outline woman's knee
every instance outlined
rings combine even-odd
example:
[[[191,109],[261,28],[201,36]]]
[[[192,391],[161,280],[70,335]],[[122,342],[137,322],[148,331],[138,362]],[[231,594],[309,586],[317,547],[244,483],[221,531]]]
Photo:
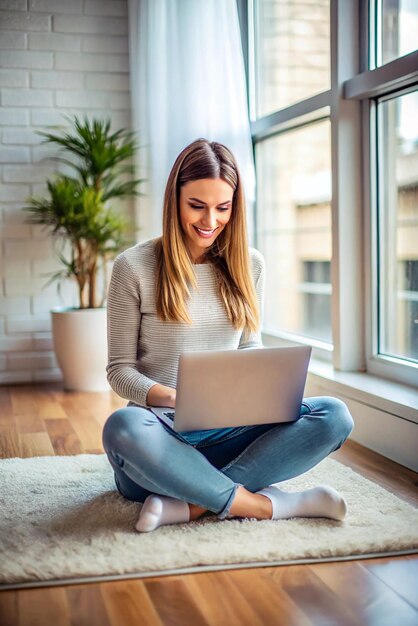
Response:
[[[327,413],[326,418],[327,425],[329,426],[332,435],[339,444],[339,446],[349,437],[354,427],[354,422],[347,406],[342,400],[334,397],[325,397]]]
[[[310,418],[315,424],[316,428],[320,430],[321,434],[321,440],[328,440],[334,442],[340,446],[349,436],[353,429],[354,425],[353,419],[346,404],[338,398],[325,396],[308,399],[307,403],[311,410]]]
[[[132,441],[132,438],[138,439],[142,439],[141,432],[146,426],[154,422],[154,415],[142,407],[123,407],[110,415],[105,424],[103,430],[103,445],[106,450],[112,447],[118,447],[128,441]]]

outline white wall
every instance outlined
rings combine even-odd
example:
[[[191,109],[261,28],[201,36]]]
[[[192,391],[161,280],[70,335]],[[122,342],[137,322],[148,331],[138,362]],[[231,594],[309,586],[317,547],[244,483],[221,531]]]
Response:
[[[28,195],[45,193],[44,180],[58,166],[42,158],[57,152],[55,148],[39,144],[43,139],[34,133],[52,124],[66,124],[62,114],[110,115],[114,128],[130,127],[130,110],[127,0],[0,0],[0,230],[0,384],[57,380],[61,377],[52,350],[49,311],[51,307],[63,304],[76,304],[75,290],[70,282],[62,289],[63,300],[58,297],[55,285],[42,289],[49,278],[41,275],[60,268],[54,258],[51,242],[40,228],[23,223],[26,216],[21,209]]]
[[[418,460],[417,456],[418,442],[418,425],[406,411],[402,411],[403,415],[396,411],[396,386],[387,380],[387,385],[393,388],[393,402],[386,401],[381,397],[378,402],[372,393],[368,395],[348,384],[337,383],[310,372],[308,376],[304,396],[331,396],[339,398],[346,403],[354,420],[354,428],[350,436],[351,439],[376,452],[416,472],[418,471]],[[412,388],[402,399],[406,402],[413,392]],[[401,392],[399,397],[403,397]]]

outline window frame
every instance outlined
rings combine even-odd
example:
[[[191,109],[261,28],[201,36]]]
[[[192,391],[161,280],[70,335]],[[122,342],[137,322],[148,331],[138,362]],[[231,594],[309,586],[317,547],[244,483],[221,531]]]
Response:
[[[328,90],[258,119],[253,119],[255,110],[254,53],[254,9],[256,0],[237,0],[248,88],[248,107],[254,154],[256,143],[271,136],[324,119],[331,119],[332,209],[331,309],[333,346],[298,335],[264,329],[265,345],[309,344],[313,346],[313,358],[332,362],[334,370],[349,372],[366,372],[391,380],[414,386],[418,377],[418,366],[396,359],[377,354],[377,298],[372,295],[376,293],[377,277],[376,251],[377,239],[376,125],[376,98],[393,93],[409,90],[418,83],[418,50],[384,65],[376,67],[376,30],[369,28],[369,16],[374,22],[380,0],[361,1],[330,0],[330,18],[331,86]],[[257,207],[254,203],[254,234]]]
[[[378,145],[377,128],[378,122],[377,107],[378,99],[400,96],[418,87],[418,50],[376,68],[376,41],[378,37],[371,27],[376,23],[376,13],[379,9],[380,0],[370,0],[361,4],[360,21],[362,25],[361,38],[363,43],[362,48],[361,73],[344,83],[344,97],[348,100],[360,102],[362,110],[363,182],[364,249],[365,269],[365,286],[364,301],[366,369],[369,374],[416,387],[418,378],[418,365],[399,358],[378,354],[378,334],[379,330],[378,305],[378,210],[379,206],[378,173]]]
[[[255,99],[255,66],[254,62],[255,38],[255,0],[237,0],[241,27],[242,37],[245,42],[243,46],[248,90],[248,109],[255,162],[256,144],[267,138],[330,118],[331,90],[327,90],[268,115],[255,119],[256,104]],[[264,344],[269,346],[304,345],[311,345],[313,357],[324,361],[331,362],[334,349],[333,345],[322,341],[284,331],[263,327]],[[255,201],[253,219],[254,245],[257,246],[257,207]]]

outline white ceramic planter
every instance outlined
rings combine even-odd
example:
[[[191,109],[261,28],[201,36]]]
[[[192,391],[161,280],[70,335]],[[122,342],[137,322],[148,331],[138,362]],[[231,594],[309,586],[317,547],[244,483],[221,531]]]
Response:
[[[88,309],[59,308],[51,310],[53,340],[56,357],[63,375],[65,389],[77,391],[106,391],[110,389],[106,376],[107,352],[106,308]]]

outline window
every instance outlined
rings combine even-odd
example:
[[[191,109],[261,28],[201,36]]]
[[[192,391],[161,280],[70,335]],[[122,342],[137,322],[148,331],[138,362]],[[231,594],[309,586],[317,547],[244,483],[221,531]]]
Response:
[[[330,261],[303,261],[303,270],[304,282],[300,283],[299,289],[302,294],[302,304],[303,310],[302,329],[303,335],[331,343],[332,342],[331,323],[331,304],[330,297],[331,293],[330,270]]]
[[[311,343],[314,357],[332,359],[335,369],[350,371],[365,371],[415,386],[418,379],[418,293],[417,289],[418,243],[418,56],[417,50],[418,6],[417,0],[316,0],[237,0],[245,14],[247,42],[244,46],[248,72],[249,106],[256,170],[255,244],[265,255],[268,269],[263,332],[281,342]]]
[[[266,258],[267,278],[264,318],[265,331],[276,336],[306,343],[316,343],[316,348],[328,361],[332,350],[331,309],[331,284],[329,275],[323,281],[318,274],[330,265],[332,253],[331,210],[331,190],[330,61],[330,0],[321,0],[307,5],[305,0],[250,0],[248,4],[250,108],[256,167],[257,187],[255,228],[256,244]]]
[[[417,0],[380,0],[376,5],[376,23],[371,24],[376,31],[376,43],[377,45],[376,56],[378,66],[385,64],[399,57],[416,50],[417,46],[418,18],[418,5]]]
[[[313,337],[331,343],[330,308],[330,287],[329,268],[331,257],[331,211],[330,124],[327,120],[307,125],[299,129],[283,132],[256,144],[257,182],[257,243],[266,260],[267,269],[266,299],[264,319],[266,327],[274,332],[278,330]],[[325,317],[319,320],[321,312]]]
[[[314,3],[307,5],[305,0],[258,0],[254,5],[255,38],[256,42],[255,73],[256,86],[255,90],[256,104],[255,116],[260,117],[329,89],[330,85],[330,0],[318,0]]]
[[[378,126],[377,142],[378,148],[377,170],[378,184],[378,315],[379,322],[378,335],[378,350],[380,354],[412,360],[418,364],[418,348],[417,344],[418,326],[418,282],[417,277],[418,255],[418,128],[416,124],[418,117],[418,91],[404,95],[387,99],[377,104]]]
[[[418,351],[418,260],[402,261],[399,265],[399,281],[400,287],[399,298],[401,302],[401,313],[400,317],[403,330],[404,347],[403,352],[406,358],[417,359]]]
[[[370,268],[370,293],[366,295],[370,313],[365,312],[367,345],[367,368],[372,373],[410,384],[416,385],[418,380],[417,319],[417,295],[413,266],[418,259],[418,132],[416,122],[418,111],[418,59],[416,30],[418,26],[418,4],[413,0],[370,0],[369,9],[362,18],[368,22],[369,43],[368,50],[369,62],[363,74],[350,80],[346,86],[346,94],[361,100],[365,113],[362,133],[368,144],[368,158],[364,162],[364,179],[366,183],[364,212],[370,226],[370,252],[368,261]]]

